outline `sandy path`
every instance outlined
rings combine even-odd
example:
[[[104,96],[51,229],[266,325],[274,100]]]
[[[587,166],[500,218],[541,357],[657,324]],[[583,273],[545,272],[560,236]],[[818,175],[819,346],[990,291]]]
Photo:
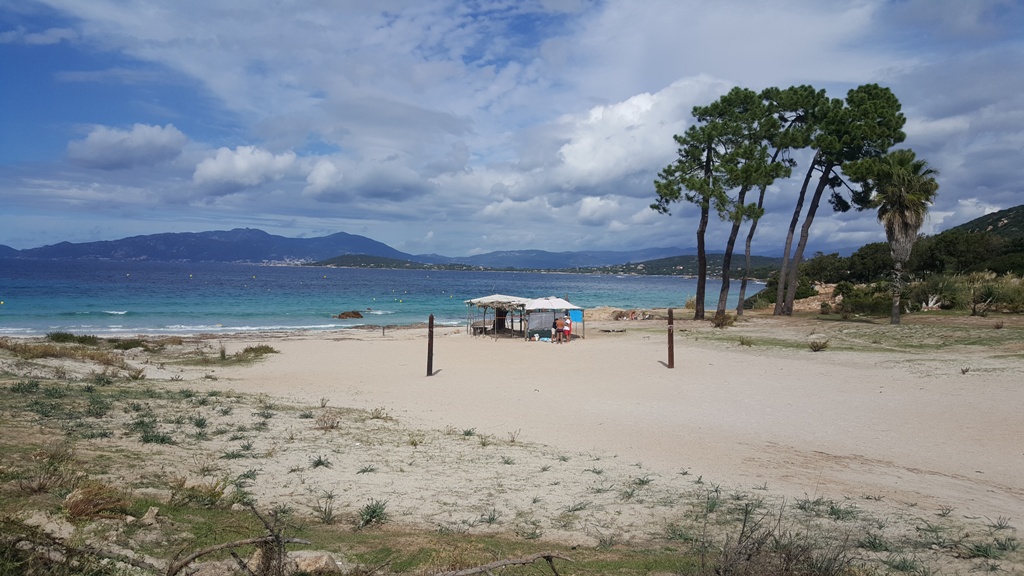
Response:
[[[232,371],[213,385],[248,392],[262,392],[314,406],[324,396],[335,406],[383,407],[408,426],[438,429],[451,425],[501,437],[520,429],[520,439],[570,450],[611,455],[669,475],[684,470],[722,485],[746,490],[764,485],[791,497],[816,496],[882,499],[934,509],[946,505],[973,516],[1024,518],[1024,381],[1020,368],[962,373],[951,364],[892,354],[766,349],[710,344],[682,336],[676,339],[676,369],[667,370],[665,334],[653,330],[606,334],[592,328],[587,339],[564,345],[469,337],[457,329],[440,329],[435,342],[434,376],[426,378],[426,336],[422,329],[363,334],[356,339],[327,336],[293,337],[272,342],[281,353],[253,366]],[[250,342],[226,342],[229,352]]]

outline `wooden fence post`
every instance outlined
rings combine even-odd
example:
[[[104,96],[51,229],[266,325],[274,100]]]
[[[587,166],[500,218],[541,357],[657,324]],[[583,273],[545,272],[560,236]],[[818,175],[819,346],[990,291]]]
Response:
[[[674,334],[673,309],[669,307],[668,312],[668,359],[667,368],[674,369]]]
[[[427,375],[428,377],[433,375],[433,371],[432,367],[433,361],[433,351],[434,329],[434,315],[430,314],[428,322],[428,339],[427,362]]]

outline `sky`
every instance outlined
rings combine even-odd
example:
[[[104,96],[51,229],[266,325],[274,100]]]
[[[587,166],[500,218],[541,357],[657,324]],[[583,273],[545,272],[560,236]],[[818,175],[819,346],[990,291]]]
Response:
[[[701,0],[88,0],[0,0],[0,244],[22,249],[57,243],[111,240],[143,234],[255,228],[288,237],[315,237],[340,232],[367,236],[408,253],[466,256],[500,250],[618,250],[695,245],[697,208],[677,203],[669,216],[651,210],[657,173],[677,157],[674,137],[692,124],[691,108],[710,103],[736,85],[754,90],[808,84],[840,98],[857,85],[876,83],[890,88],[903,104],[908,146],[938,171],[939,192],[922,232],[933,234],[988,213],[1024,203],[1024,3],[1017,0]],[[809,251],[846,251],[885,238],[873,212],[837,214],[824,202],[811,231]],[[753,252],[780,253],[807,158],[798,155],[800,167],[770,188]],[[729,226],[713,218],[708,233],[708,250],[722,250]]]

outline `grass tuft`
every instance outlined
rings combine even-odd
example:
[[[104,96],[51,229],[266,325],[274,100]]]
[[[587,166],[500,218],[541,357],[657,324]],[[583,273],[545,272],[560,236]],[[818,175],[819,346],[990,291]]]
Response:
[[[388,500],[382,500],[372,499],[366,504],[358,510],[357,529],[361,529],[376,525],[382,525],[389,521],[390,518],[387,509]]]
[[[317,499],[313,508],[315,516],[321,522],[328,525],[333,524],[336,519],[334,508],[335,495],[333,491],[324,491],[321,496]]]
[[[310,458],[310,468],[314,469],[320,467],[329,468],[333,465],[326,456],[322,455],[317,455]]]
[[[813,352],[819,352],[828,349],[829,345],[829,340],[820,341],[820,340],[809,341],[808,345],[809,349]]]

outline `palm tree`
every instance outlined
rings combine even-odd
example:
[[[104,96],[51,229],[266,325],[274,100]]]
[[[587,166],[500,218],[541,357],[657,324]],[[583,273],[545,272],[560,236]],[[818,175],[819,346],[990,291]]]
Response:
[[[901,149],[892,152],[880,159],[871,178],[874,191],[872,206],[878,208],[877,217],[884,227],[893,262],[892,281],[892,294],[893,300],[890,324],[900,325],[900,301],[903,285],[903,267],[909,258],[929,205],[933,202],[939,186],[935,179],[939,172],[929,167],[927,161],[917,159],[913,150]]]

